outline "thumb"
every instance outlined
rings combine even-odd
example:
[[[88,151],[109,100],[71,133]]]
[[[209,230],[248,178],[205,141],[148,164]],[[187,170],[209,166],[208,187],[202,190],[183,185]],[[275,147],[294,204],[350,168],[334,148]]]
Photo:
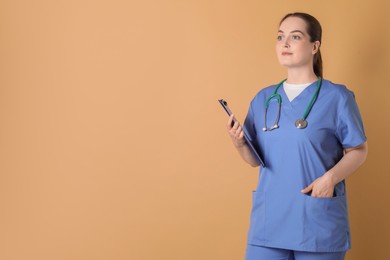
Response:
[[[313,186],[313,184],[311,184],[305,188],[301,190],[302,193],[306,193],[312,190]]]

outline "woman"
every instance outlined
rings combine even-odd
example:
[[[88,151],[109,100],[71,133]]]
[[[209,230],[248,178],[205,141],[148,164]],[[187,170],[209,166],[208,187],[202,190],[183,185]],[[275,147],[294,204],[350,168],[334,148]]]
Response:
[[[258,147],[265,162],[265,167],[260,167],[261,172],[257,189],[253,193],[253,203],[246,256],[247,260],[262,260],[285,259],[334,260],[344,259],[345,253],[351,247],[346,196],[345,178],[352,174],[365,160],[367,155],[367,143],[360,114],[352,92],[342,85],[336,84],[322,78],[322,62],[320,50],[322,29],[318,21],[307,13],[293,13],[285,16],[280,23],[277,38],[276,51],[280,64],[287,68],[287,80],[261,90],[252,101],[243,127],[254,145]],[[252,166],[259,166],[259,163],[243,139],[244,134],[241,126],[237,120],[232,127],[233,114],[227,124],[228,132],[241,157]]]

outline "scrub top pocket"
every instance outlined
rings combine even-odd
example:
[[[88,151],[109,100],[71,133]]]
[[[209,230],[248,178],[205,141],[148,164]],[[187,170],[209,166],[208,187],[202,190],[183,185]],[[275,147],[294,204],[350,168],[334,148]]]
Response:
[[[266,216],[265,207],[265,200],[266,194],[263,192],[253,191],[252,194],[252,210],[250,220],[250,227],[248,235],[248,239],[249,243],[252,242],[264,242],[265,240],[265,220]]]
[[[308,195],[301,195],[305,197],[305,211],[304,244],[308,247],[313,247],[320,251],[329,252],[343,251],[349,249],[349,234],[348,213],[345,195],[328,198],[313,197]]]

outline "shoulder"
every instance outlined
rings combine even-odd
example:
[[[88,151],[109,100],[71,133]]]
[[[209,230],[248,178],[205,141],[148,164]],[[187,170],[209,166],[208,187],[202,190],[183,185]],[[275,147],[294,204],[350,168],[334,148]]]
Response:
[[[336,100],[343,101],[348,100],[355,97],[353,91],[349,90],[346,85],[335,83],[329,80],[323,79],[321,89],[321,93],[322,91],[324,95],[328,95],[332,96]]]
[[[268,86],[264,88],[257,92],[257,93],[254,97],[252,101],[252,103],[255,102],[264,102],[269,96],[273,94],[278,84],[274,84],[269,86]]]
[[[352,93],[353,95],[353,92],[347,88],[348,87],[342,84],[335,83],[329,80],[323,79],[321,88],[322,87],[325,91],[340,95],[349,95]]]
[[[263,111],[264,105],[268,97],[272,95],[274,92],[278,84],[274,84],[266,87],[258,91],[251,101],[249,107],[249,112],[253,115],[261,111]]]

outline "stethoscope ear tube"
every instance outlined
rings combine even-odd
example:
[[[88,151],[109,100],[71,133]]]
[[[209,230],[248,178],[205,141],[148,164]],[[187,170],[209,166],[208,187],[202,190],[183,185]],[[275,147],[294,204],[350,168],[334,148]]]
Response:
[[[278,122],[279,122],[281,110],[281,97],[277,92],[279,88],[286,79],[284,79],[278,84],[273,94],[269,97],[267,99],[264,105],[264,127],[261,129],[265,132],[266,131],[271,131],[275,129],[279,128]],[[275,98],[276,98],[278,103],[278,111],[277,116],[272,127],[268,128],[267,125],[267,112],[269,104],[270,101]]]
[[[267,100],[266,107],[264,109],[264,126],[262,130],[265,131],[271,131],[278,128],[279,127],[278,124],[280,117],[281,108],[280,95],[276,95],[278,96],[278,109],[277,116],[272,127],[270,128],[268,128],[266,124],[267,120],[267,114],[268,104],[270,99]],[[276,97],[275,95],[272,96]]]
[[[318,94],[320,90],[322,83],[322,78],[320,77],[318,77],[317,89],[316,90],[309,104],[309,105],[306,110],[302,118],[305,122],[306,120],[306,119],[312,108],[318,96]]]

